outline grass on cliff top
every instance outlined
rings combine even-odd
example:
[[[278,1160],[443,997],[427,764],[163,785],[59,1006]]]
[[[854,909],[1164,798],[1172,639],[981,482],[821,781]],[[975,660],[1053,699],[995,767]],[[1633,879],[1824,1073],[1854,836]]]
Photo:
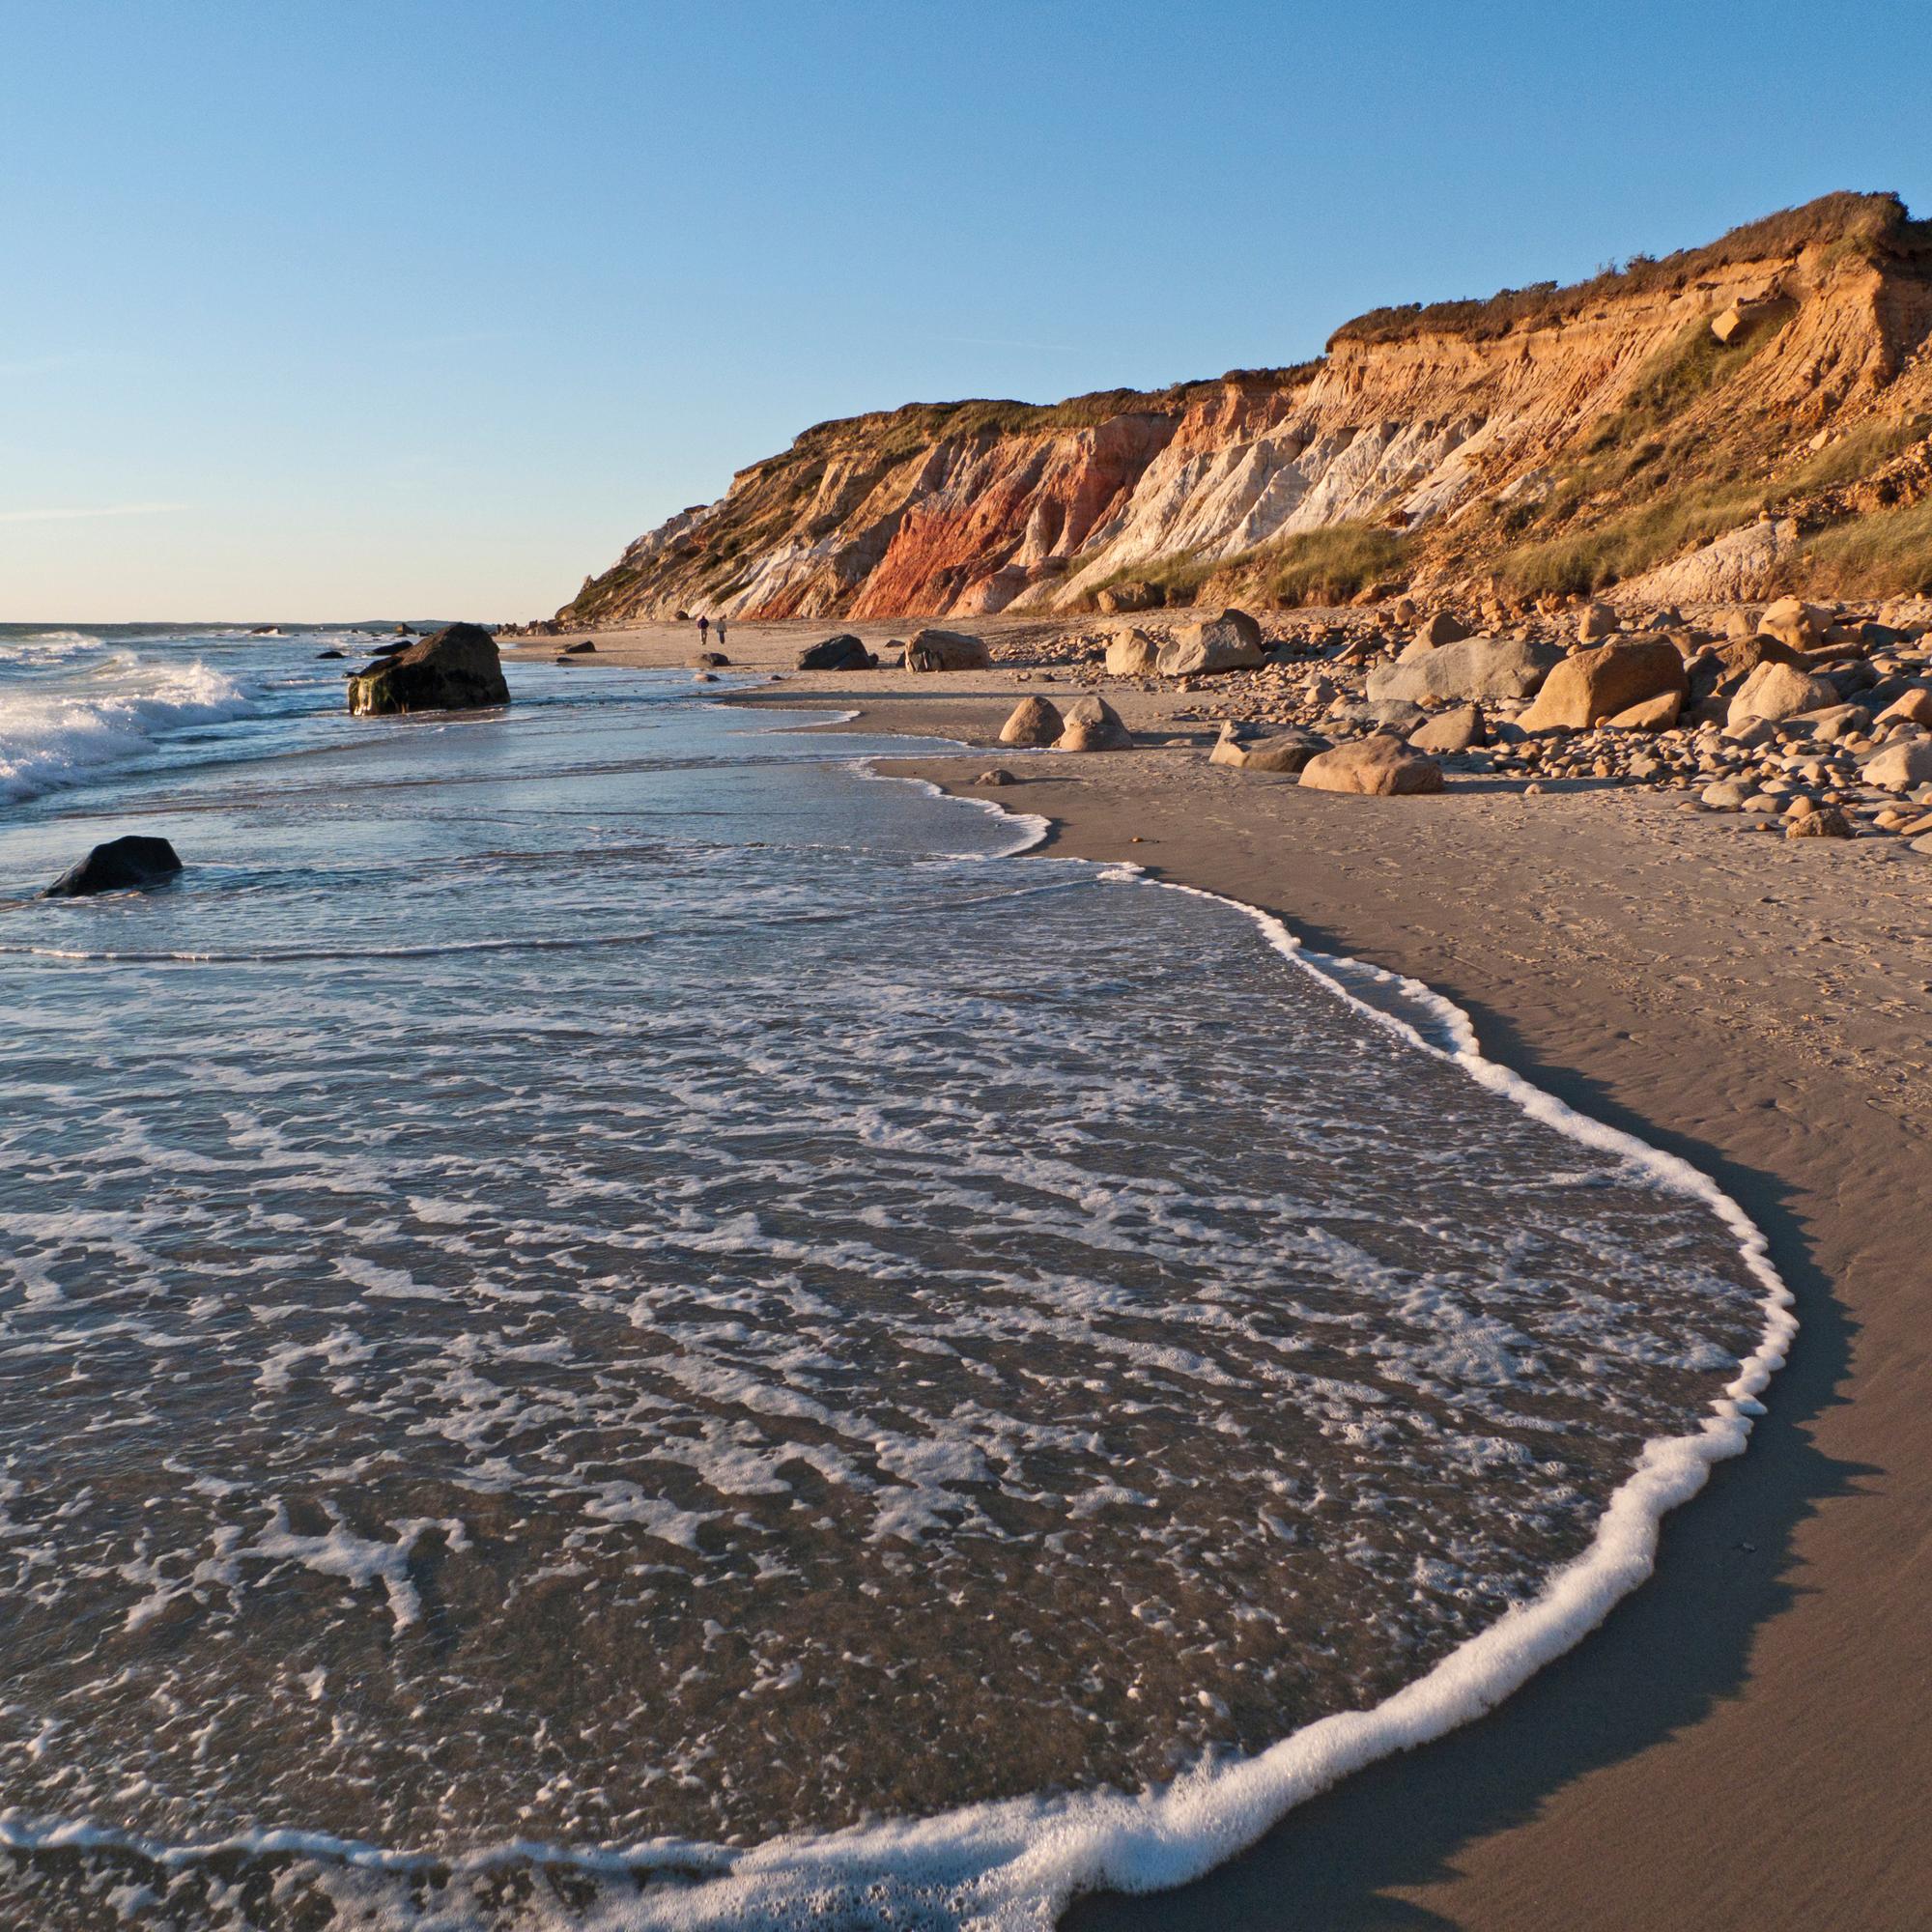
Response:
[[[1517,327],[1546,326],[1568,318],[1590,304],[1614,298],[1657,292],[1675,293],[1701,277],[1735,264],[1790,258],[1808,245],[1825,244],[1832,259],[1880,259],[1919,254],[1932,245],[1932,222],[1914,222],[1896,194],[1864,194],[1840,191],[1741,226],[1711,243],[1658,258],[1636,255],[1621,268],[1610,266],[1586,281],[1567,286],[1545,282],[1487,298],[1378,308],[1346,323],[1329,339],[1328,346],[1390,342],[1425,332],[1462,335],[1476,340],[1494,339]]]

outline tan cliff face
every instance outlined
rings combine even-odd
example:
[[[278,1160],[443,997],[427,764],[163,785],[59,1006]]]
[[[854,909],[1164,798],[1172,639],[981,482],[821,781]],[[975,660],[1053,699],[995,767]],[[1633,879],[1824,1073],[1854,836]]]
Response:
[[[558,614],[568,624],[692,614],[884,617],[1083,608],[1109,584],[1145,581],[1170,601],[1236,591],[1255,601],[1334,601],[1387,581],[1485,585],[1523,597],[1657,582],[1663,594],[1699,595],[1700,572],[1730,595],[1791,587],[1808,573],[1932,569],[1927,438],[1932,422],[1932,224],[1912,223],[1893,197],[1838,195],[1748,226],[1707,247],[1604,275],[1585,285],[1370,315],[1341,328],[1317,364],[1038,407],[1002,402],[916,407],[815,426],[784,453],[739,473],[726,496],[643,535]]]

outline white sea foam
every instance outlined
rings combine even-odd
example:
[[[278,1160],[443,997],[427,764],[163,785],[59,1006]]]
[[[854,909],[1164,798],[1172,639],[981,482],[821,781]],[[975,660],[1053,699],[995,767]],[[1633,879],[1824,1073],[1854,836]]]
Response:
[[[251,715],[257,704],[235,680],[203,662],[168,666],[146,663],[125,653],[96,674],[52,690],[23,684],[0,688],[0,801],[22,800],[148,755],[171,733]]]

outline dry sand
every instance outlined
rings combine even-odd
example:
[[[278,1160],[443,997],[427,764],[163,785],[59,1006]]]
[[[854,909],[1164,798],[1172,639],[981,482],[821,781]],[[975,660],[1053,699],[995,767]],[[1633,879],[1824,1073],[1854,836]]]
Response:
[[[1054,851],[1134,862],[1277,912],[1308,942],[1420,977],[1472,1012],[1486,1051],[1577,1107],[1690,1159],[1727,1187],[1767,1233],[1804,1326],[1748,1452],[1666,1522],[1658,1575],[1585,1642],[1477,1725],[1367,1772],[1292,1814],[1254,1849],[1179,1893],[1082,1901],[1066,1921],[1074,1927],[1603,1928],[1916,1928],[1932,1925],[1932,1209],[1925,1137],[1932,1088],[1932,863],[1891,844],[1781,840],[1677,808],[1676,795],[1559,789],[1525,798],[1514,781],[1460,780],[1440,798],[1340,798],[1205,762],[1206,731],[1168,722],[1175,697],[1109,693],[1137,730],[1190,732],[1193,746],[1080,757],[1002,752],[898,766],[969,794],[989,763],[1015,774],[1000,802],[1052,818]],[[860,708],[866,727],[989,741],[1018,693],[1058,689],[1001,670],[942,677],[800,675],[748,701]],[[733,627],[726,649],[738,663],[779,665],[834,625]],[[689,626],[600,639],[607,662],[680,663],[695,646]],[[998,634],[1043,639],[1047,626],[998,625]]]

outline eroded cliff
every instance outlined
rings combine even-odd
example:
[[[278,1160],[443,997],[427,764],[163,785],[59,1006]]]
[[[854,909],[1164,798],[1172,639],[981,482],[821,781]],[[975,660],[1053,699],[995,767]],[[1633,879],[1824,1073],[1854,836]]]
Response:
[[[1394,584],[1479,583],[1507,602],[1621,585],[1640,595],[1748,595],[1789,588],[1932,589],[1932,223],[1912,222],[1895,197],[1845,194],[1748,225],[1708,245],[1560,289],[1548,284],[1484,300],[1378,311],[1339,328],[1317,363],[1039,407],[995,401],[914,407],[814,426],[784,452],[738,473],[726,495],[640,537],[558,614],[571,625],[705,611],[745,616],[916,616],[1239,595],[1258,602],[1338,601]]]

